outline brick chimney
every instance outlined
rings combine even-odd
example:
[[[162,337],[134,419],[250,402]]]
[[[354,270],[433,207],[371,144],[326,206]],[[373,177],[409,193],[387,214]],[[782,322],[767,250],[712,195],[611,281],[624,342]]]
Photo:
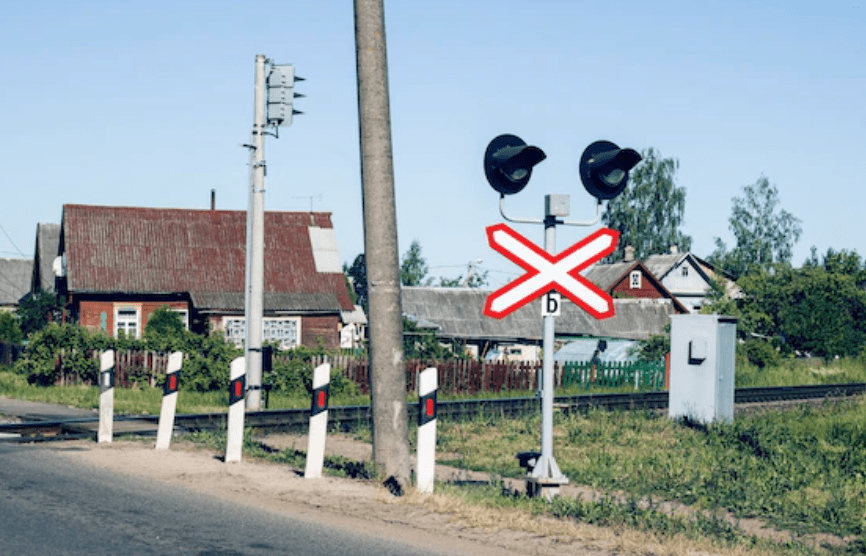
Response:
[[[624,257],[623,262],[633,262],[635,259],[635,247],[629,245],[624,248]]]

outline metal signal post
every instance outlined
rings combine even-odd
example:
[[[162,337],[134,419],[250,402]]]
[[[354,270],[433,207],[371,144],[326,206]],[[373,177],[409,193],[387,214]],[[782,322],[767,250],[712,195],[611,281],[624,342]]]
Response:
[[[262,54],[258,54],[255,61],[254,102],[254,119],[251,143],[244,146],[250,149],[250,186],[247,219],[247,230],[245,288],[245,361],[249,387],[246,402],[247,409],[256,410],[261,409],[263,320],[264,262],[264,199],[266,168],[264,153],[264,137],[269,127],[291,126],[293,114],[302,114],[293,108],[293,99],[305,96],[294,92],[294,82],[304,80],[294,75],[294,67],[289,64],[276,65]],[[270,69],[266,75],[266,64]]]
[[[590,237],[561,254],[556,254],[556,224],[590,226],[600,221],[602,201],[619,195],[627,185],[629,172],[642,158],[633,149],[622,149],[607,141],[596,141],[586,149],[580,162],[581,179],[587,191],[598,199],[596,218],[587,222],[572,222],[563,220],[570,212],[568,195],[545,195],[545,216],[544,220],[511,218],[504,213],[505,197],[519,192],[527,185],[534,167],[547,157],[540,148],[528,145],[517,136],[506,134],[494,138],[488,146],[484,159],[484,170],[489,183],[500,195],[500,214],[509,222],[543,224],[545,229],[544,253],[533,252],[536,247],[506,227],[498,229],[509,241],[503,245],[493,237],[498,226],[488,227],[488,235],[492,246],[528,271],[527,275],[492,294],[488,299],[485,315],[501,319],[516,309],[541,295],[546,297],[543,307],[543,361],[540,385],[542,401],[542,426],[541,453],[524,452],[516,456],[529,471],[526,477],[528,494],[551,499],[568,480],[561,472],[553,455],[554,342],[556,316],[559,312],[560,298],[554,297],[555,291],[565,295],[599,319],[613,316],[613,305],[608,296],[576,275],[578,271],[612,252],[619,236],[616,231],[604,229]],[[498,310],[493,304],[507,299]]]

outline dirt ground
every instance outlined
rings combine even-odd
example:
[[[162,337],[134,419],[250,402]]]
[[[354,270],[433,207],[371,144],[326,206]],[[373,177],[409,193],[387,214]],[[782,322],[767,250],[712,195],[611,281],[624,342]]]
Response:
[[[173,443],[169,451],[155,451],[151,442],[114,440],[110,445],[79,441],[48,447],[72,459],[125,474],[153,479],[260,509],[317,522],[325,521],[335,526],[368,534],[434,548],[447,552],[481,556],[572,555],[581,556],[648,555],[671,556],[706,556],[729,553],[707,551],[684,544],[658,543],[652,537],[635,533],[619,533],[603,528],[526,515],[512,510],[481,510],[437,494],[426,496],[411,492],[402,497],[394,497],[383,487],[373,482],[342,478],[303,479],[301,470],[284,465],[247,459],[239,463],[223,463],[221,455],[182,441]],[[340,435],[328,435],[327,452],[362,462],[371,458],[371,446]],[[291,447],[306,451],[306,437],[279,435],[261,439],[267,445],[279,449]],[[474,480],[487,478],[441,467],[437,472],[443,480]]]

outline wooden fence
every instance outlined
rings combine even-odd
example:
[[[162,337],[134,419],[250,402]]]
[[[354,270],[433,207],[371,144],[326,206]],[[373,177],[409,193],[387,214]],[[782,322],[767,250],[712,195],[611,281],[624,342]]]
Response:
[[[427,367],[435,366],[438,370],[439,392],[453,394],[474,394],[481,391],[494,392],[505,390],[533,390],[537,388],[542,362],[525,362],[493,363],[471,360],[428,361],[408,360],[406,364],[407,392],[416,392],[418,374]],[[554,387],[577,385],[587,388],[594,386],[615,387],[633,383],[636,388],[662,389],[665,384],[665,362],[603,363],[575,362],[555,365]],[[369,364],[366,358],[338,356],[327,358],[335,369],[339,369],[343,375],[357,383],[364,394],[369,392]],[[313,361],[314,366],[325,362],[325,357]]]
[[[543,362],[485,362],[472,360],[425,361],[408,359],[405,363],[407,392],[416,392],[418,374],[429,366],[438,368],[439,392],[451,394],[470,394],[515,390],[533,390],[537,388]],[[635,384],[635,388],[662,389],[665,384],[665,363],[600,363],[593,365],[587,362],[555,364],[555,388],[576,385],[586,388],[597,386],[615,387]],[[169,354],[150,351],[117,351],[115,363],[115,378],[117,386],[128,387],[135,385],[156,385],[158,376],[165,374]],[[368,358],[339,355],[313,358],[310,363],[314,367],[328,360],[334,369],[357,384],[363,394],[369,393],[370,375]],[[56,385],[95,384],[96,374],[95,370],[84,377],[63,365],[63,356],[59,356],[56,364],[59,371]],[[94,352],[94,369],[98,368],[98,354]]]
[[[120,387],[127,388],[137,385],[141,386],[146,385],[155,386],[158,376],[165,375],[169,357],[168,353],[149,351],[126,351],[118,350],[115,354],[115,384]],[[99,352],[93,352],[90,356],[93,360],[92,370],[83,375],[79,372],[68,367],[64,362],[65,355],[61,352],[54,363],[57,370],[55,385],[96,384],[99,365]]]

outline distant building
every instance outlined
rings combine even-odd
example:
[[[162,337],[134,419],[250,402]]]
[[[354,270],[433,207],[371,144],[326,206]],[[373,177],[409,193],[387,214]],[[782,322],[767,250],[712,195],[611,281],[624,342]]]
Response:
[[[94,330],[102,330],[111,335],[141,336],[150,313],[162,306],[178,312],[187,327],[197,332],[218,332],[239,345],[244,339],[246,211],[232,211],[65,205],[60,233],[57,294],[66,296],[65,317]],[[300,345],[336,348],[340,345],[341,314],[353,311],[340,260],[329,212],[265,212],[264,285],[264,341],[277,341],[284,349]]]
[[[709,263],[689,252],[680,253],[673,247],[670,253],[647,256],[643,262],[672,294],[678,298],[693,313],[698,313],[705,304],[707,296],[712,289],[712,280],[719,277],[723,279],[729,296],[736,297],[740,295],[739,290],[732,278]]]
[[[25,296],[27,296],[30,290],[30,282],[33,264],[33,259],[0,258],[0,311],[10,311],[15,310]]]
[[[432,331],[443,344],[464,344],[473,356],[483,358],[492,353],[498,358],[514,360],[537,360],[543,332],[540,300],[536,300],[500,320],[483,315],[485,303],[491,291],[472,288],[402,287],[402,305],[404,316],[414,321],[420,328]],[[662,333],[672,314],[687,311],[670,298],[614,298],[615,317],[599,320],[563,297],[561,315],[555,319],[555,333],[558,340],[586,337],[643,340],[654,334]]]
[[[59,256],[59,246],[61,225],[54,223],[38,223],[37,228],[34,255],[34,261],[32,267],[31,292],[36,293],[41,290],[54,294],[56,290],[56,277],[61,271],[62,260]]]
[[[633,248],[627,247],[624,261],[608,264],[596,264],[583,275],[613,298],[621,298],[667,300],[671,303],[676,313],[682,314],[690,312],[688,308],[670,291],[650,268],[642,262],[633,260]]]

